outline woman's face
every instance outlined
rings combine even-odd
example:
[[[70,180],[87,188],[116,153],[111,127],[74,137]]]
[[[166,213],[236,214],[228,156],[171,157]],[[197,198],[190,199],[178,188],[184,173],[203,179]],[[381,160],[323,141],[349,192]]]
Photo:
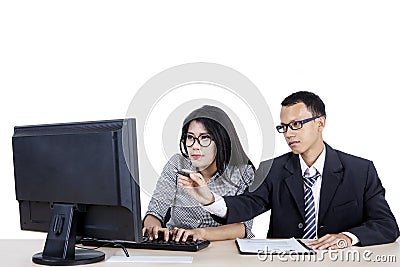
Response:
[[[202,123],[192,120],[194,121],[190,122],[187,134],[186,142],[188,154],[193,166],[199,171],[202,171],[208,168],[216,168],[216,160],[217,148],[215,142],[212,140],[210,135]],[[200,146],[199,142],[202,144]],[[206,147],[203,145],[208,145]]]

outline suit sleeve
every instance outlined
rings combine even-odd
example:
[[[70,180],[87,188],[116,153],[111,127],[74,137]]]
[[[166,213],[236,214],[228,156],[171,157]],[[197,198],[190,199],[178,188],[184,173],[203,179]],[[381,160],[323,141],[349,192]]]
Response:
[[[269,170],[269,164],[264,163],[260,165],[256,172],[254,181],[256,182],[261,180],[262,182],[254,192],[250,192],[248,188],[243,194],[237,196],[223,197],[226,203],[227,209],[226,223],[234,223],[241,222],[249,220],[262,213],[270,209],[270,188],[269,180],[267,175]]]
[[[385,191],[378,176],[375,167],[371,161],[368,167],[368,174],[365,187],[363,199],[364,199],[364,222],[359,226],[347,230],[355,235],[359,238],[361,246],[380,244],[394,242],[399,235],[399,229],[394,216],[391,211],[387,202],[385,199]]]

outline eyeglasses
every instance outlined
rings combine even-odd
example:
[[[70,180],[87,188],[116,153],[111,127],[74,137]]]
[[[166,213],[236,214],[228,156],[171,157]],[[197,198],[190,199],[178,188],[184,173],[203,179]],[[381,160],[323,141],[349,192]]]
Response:
[[[183,139],[184,144],[185,142],[186,147],[192,147],[195,143],[196,139],[197,141],[201,147],[208,147],[211,143],[213,140],[213,138],[208,134],[203,134],[198,137],[196,137],[190,134],[186,134]]]
[[[323,114],[318,116],[317,116],[299,121],[291,121],[291,122],[287,124],[281,123],[281,125],[276,126],[276,128],[279,133],[283,133],[287,132],[289,126],[291,130],[298,130],[302,128],[304,124],[314,120],[327,115]]]

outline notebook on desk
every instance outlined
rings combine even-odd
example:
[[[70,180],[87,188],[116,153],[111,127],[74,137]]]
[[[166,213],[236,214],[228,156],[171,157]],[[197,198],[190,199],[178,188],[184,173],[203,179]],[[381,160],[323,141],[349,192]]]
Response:
[[[290,254],[315,254],[316,252],[308,247],[301,241],[294,238],[286,239],[241,239],[237,238],[236,243],[240,254],[277,254],[281,255]]]

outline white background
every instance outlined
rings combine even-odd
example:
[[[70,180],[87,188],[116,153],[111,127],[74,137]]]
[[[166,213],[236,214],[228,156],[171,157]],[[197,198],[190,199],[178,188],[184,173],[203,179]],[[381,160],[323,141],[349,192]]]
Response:
[[[123,118],[135,93],[148,79],[167,68],[190,62],[214,62],[234,68],[252,80],[263,93],[274,117],[275,123],[279,123],[280,101],[289,94],[298,90],[310,90],[321,96],[327,107],[328,120],[324,135],[326,141],[333,147],[349,153],[373,160],[386,190],[386,197],[396,217],[400,220],[400,197],[396,189],[399,184],[398,158],[399,142],[399,102],[397,97],[400,85],[400,15],[400,8],[397,1],[277,1],[273,3],[265,1],[163,1],[67,1],[0,1],[0,209],[1,213],[0,238],[45,237],[41,234],[19,231],[18,205],[15,197],[11,140],[14,125],[20,125]],[[266,235],[268,218],[264,215],[255,220],[254,230],[258,238]],[[277,135],[275,155],[289,151],[283,138]]]

